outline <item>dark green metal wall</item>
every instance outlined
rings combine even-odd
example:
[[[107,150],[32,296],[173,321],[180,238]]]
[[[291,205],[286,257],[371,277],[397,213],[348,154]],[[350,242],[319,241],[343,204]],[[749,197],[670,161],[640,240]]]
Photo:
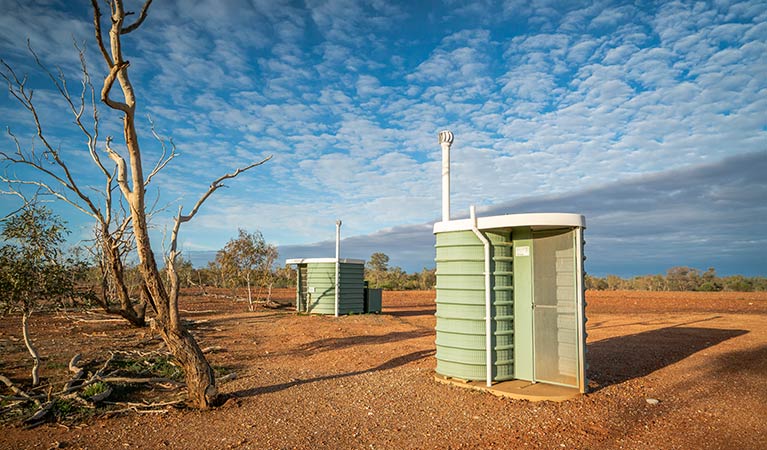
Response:
[[[335,263],[331,262],[326,263],[307,263],[307,278],[306,282],[308,307],[307,312],[315,314],[335,314]],[[340,283],[339,314],[364,313],[364,268],[362,264],[340,263]]]

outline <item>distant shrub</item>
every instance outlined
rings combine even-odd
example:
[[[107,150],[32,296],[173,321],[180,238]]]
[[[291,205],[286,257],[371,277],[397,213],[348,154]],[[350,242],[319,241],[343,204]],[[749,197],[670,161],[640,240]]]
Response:
[[[585,275],[585,284],[587,289],[602,290],[633,290],[656,291],[701,291],[705,292],[728,291],[746,292],[761,291],[767,291],[767,277],[746,277],[742,275],[735,275],[724,277],[717,276],[714,268],[709,268],[704,272],[694,268],[681,266],[669,269],[666,274],[636,276],[630,279],[625,279],[615,275],[609,275],[602,278],[589,275]]]

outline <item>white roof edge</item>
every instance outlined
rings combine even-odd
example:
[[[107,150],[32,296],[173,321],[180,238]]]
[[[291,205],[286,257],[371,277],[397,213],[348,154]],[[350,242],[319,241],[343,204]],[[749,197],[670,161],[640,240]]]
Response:
[[[513,214],[483,217],[477,217],[477,229],[491,229],[517,227],[528,226],[534,228],[575,227],[586,228],[585,216],[572,213],[525,213],[523,214]],[[472,227],[472,219],[461,219],[435,223],[433,229],[434,233],[442,232],[470,230]]]
[[[294,258],[292,259],[287,259],[285,263],[287,265],[297,264],[316,263],[335,263],[337,259],[333,258]],[[338,262],[349,264],[365,264],[365,260],[355,259],[341,258]]]

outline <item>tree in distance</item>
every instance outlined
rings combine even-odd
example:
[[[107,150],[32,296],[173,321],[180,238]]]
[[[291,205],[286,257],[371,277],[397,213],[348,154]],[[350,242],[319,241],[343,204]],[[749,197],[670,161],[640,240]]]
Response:
[[[262,290],[267,289],[266,303],[271,300],[271,294],[275,279],[273,266],[278,257],[277,247],[267,243],[260,231],[249,233],[243,229],[238,229],[238,237],[230,240],[223,249],[218,251],[215,258],[214,265],[230,281],[231,285],[236,286],[244,280],[247,287],[249,311],[254,311],[254,301],[252,293],[252,284],[255,283],[258,287],[256,299],[260,298]]]

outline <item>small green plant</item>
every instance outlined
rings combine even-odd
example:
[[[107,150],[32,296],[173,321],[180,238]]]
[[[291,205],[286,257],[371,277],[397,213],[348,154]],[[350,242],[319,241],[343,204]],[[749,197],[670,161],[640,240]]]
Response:
[[[87,399],[96,395],[100,394],[104,392],[108,389],[108,384],[101,382],[96,382],[84,388],[81,393],[80,396]]]
[[[132,357],[134,355],[124,355],[112,362],[125,376],[144,377],[161,377],[170,379],[176,381],[183,381],[183,372],[178,366],[174,364],[172,356],[168,354],[158,354],[156,355]]]
[[[75,423],[84,421],[94,416],[96,411],[95,408],[83,407],[69,399],[56,399],[51,409],[51,414],[53,417],[55,422],[66,423]]]
[[[30,416],[37,410],[37,406],[30,402],[26,402],[18,407],[9,409],[4,411],[0,416],[0,425],[3,425],[13,423]],[[6,402],[2,405],[6,406],[10,404],[10,402]]]
[[[71,414],[76,408],[74,404],[71,400],[57,399],[52,407],[52,412],[55,417],[59,419],[65,418]]]
[[[180,368],[176,365],[174,363],[170,355],[164,355],[153,358],[147,360],[146,363],[149,367],[151,372],[158,376],[171,379],[177,381],[183,381],[183,374]]]
[[[45,367],[50,370],[61,369],[67,368],[68,366],[66,363],[58,361],[48,361]]]

